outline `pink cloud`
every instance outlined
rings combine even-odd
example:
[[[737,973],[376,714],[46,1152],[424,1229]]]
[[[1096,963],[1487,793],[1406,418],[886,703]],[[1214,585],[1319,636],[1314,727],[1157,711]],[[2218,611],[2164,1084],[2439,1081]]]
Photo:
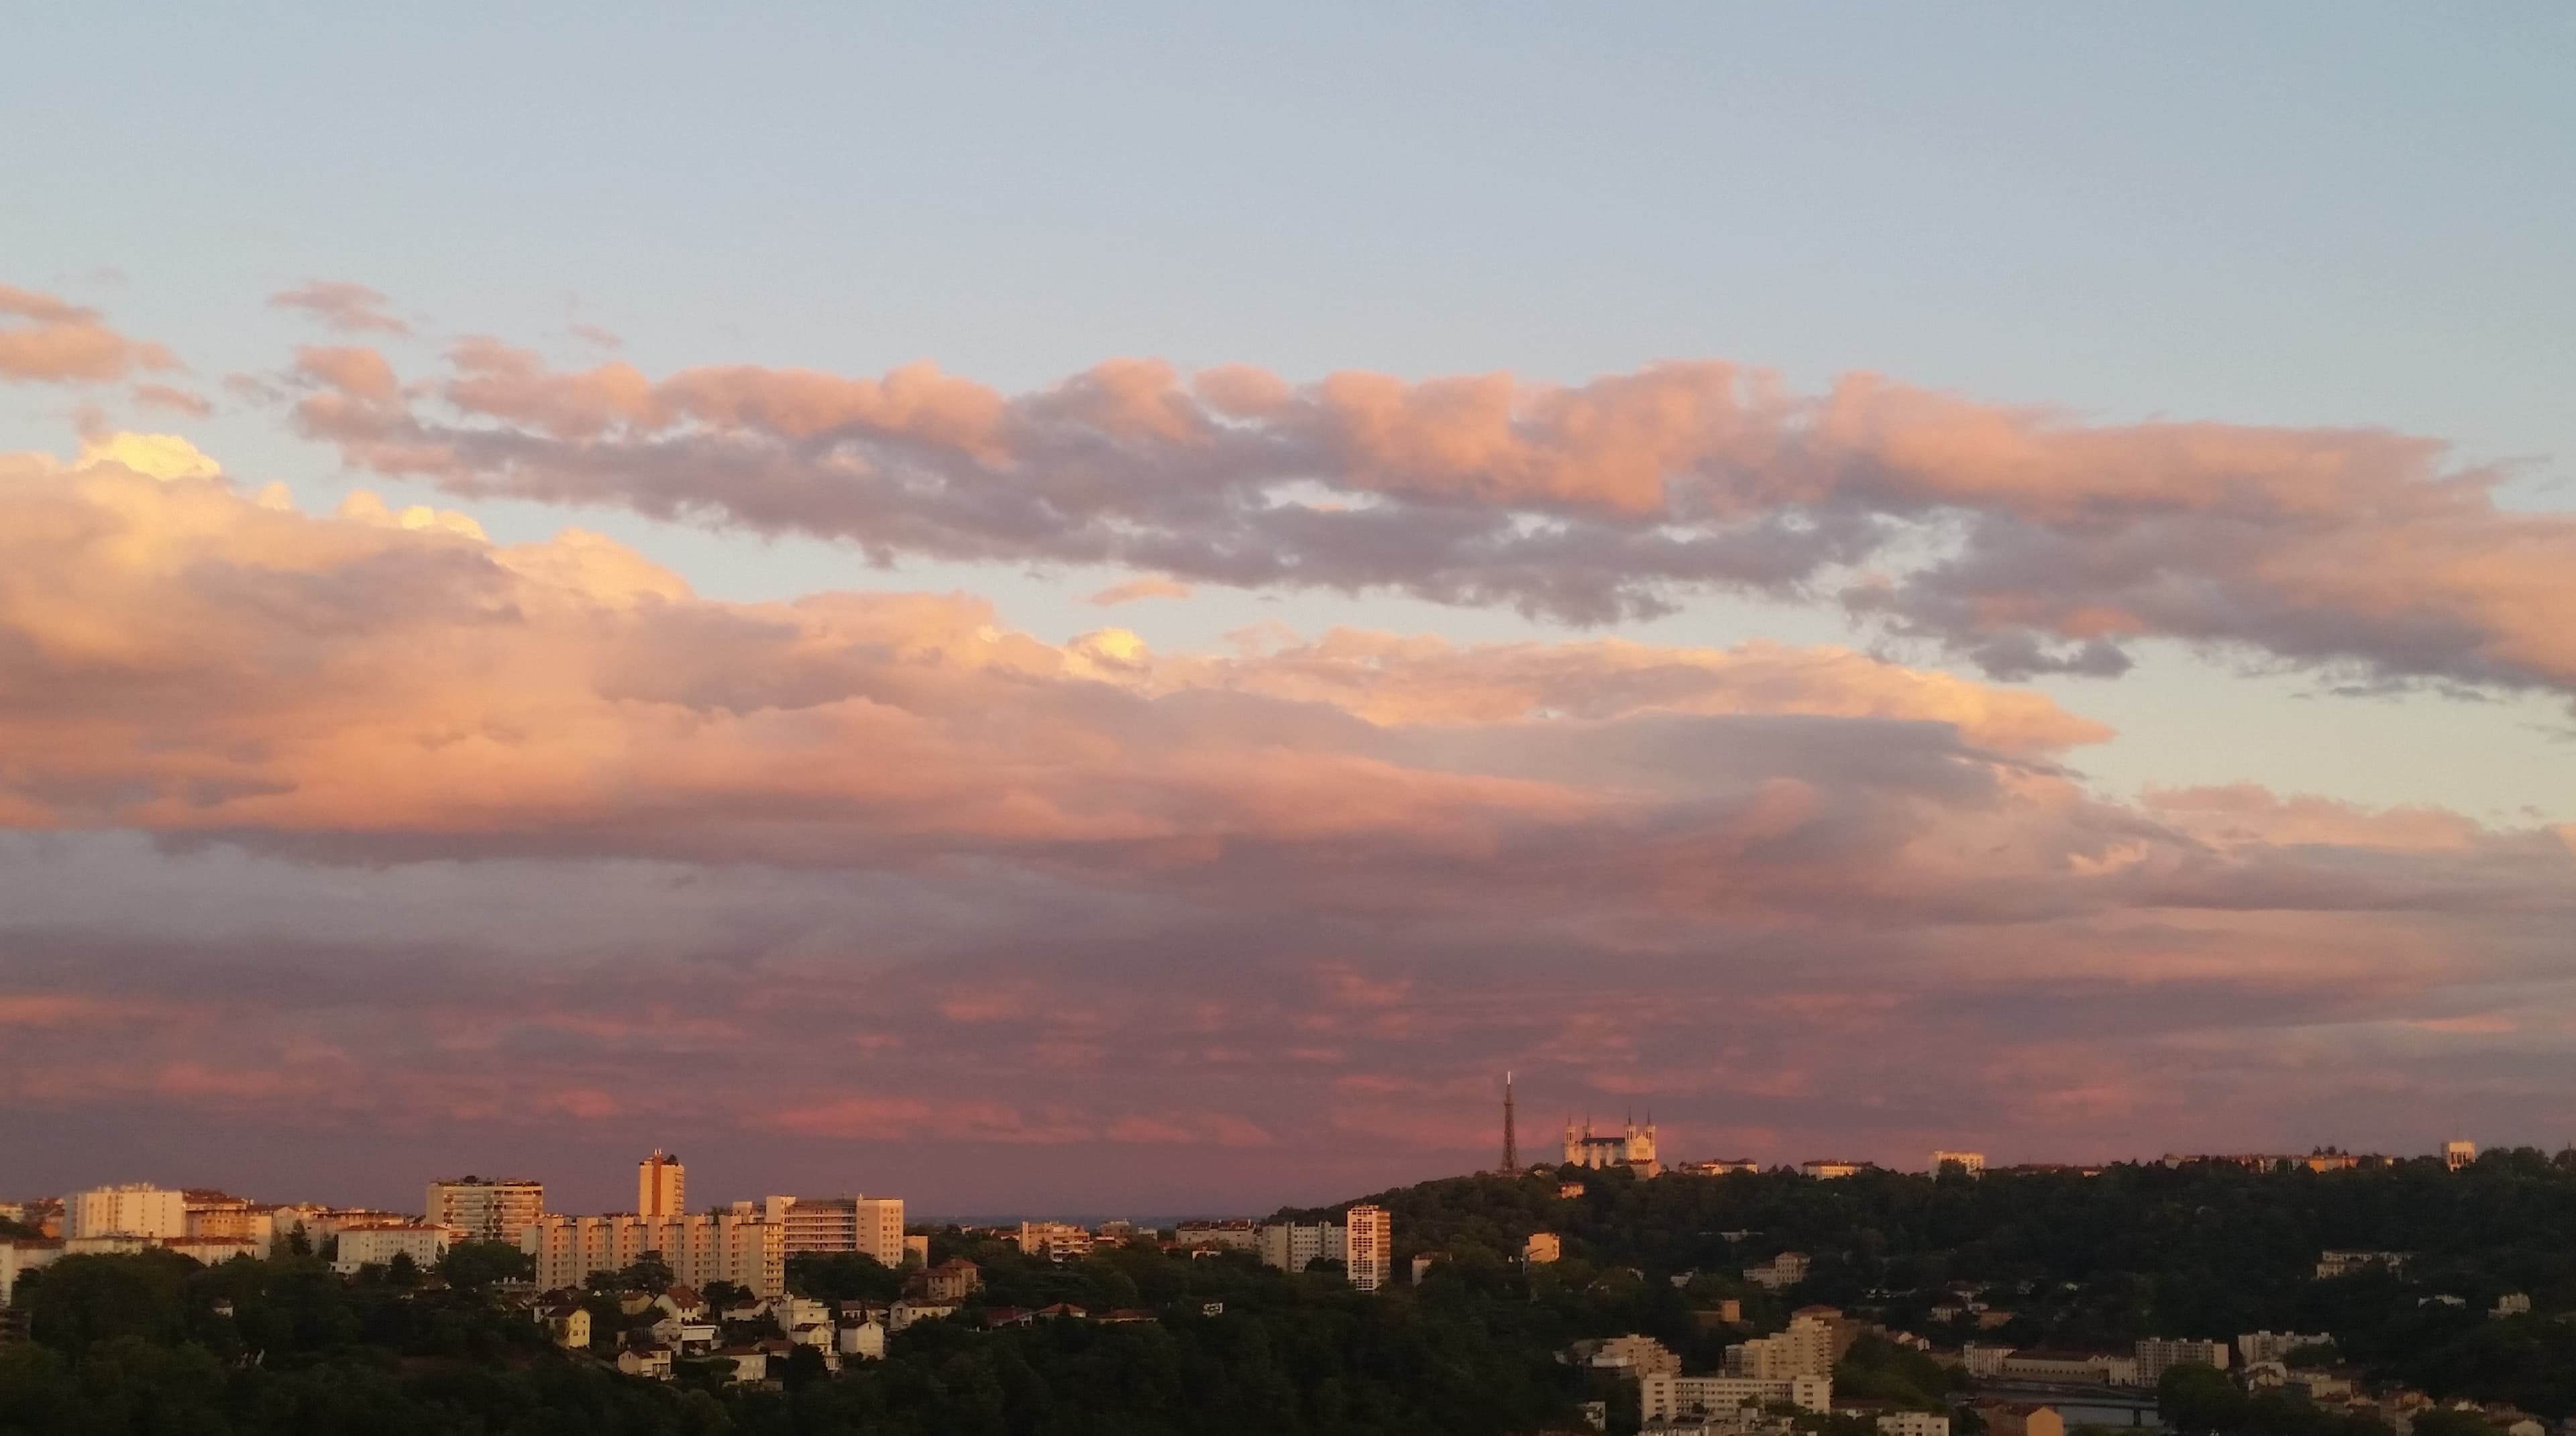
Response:
[[[2489,470],[2444,471],[2441,444],[2386,432],[2175,423],[2096,427],[2046,410],[1977,403],[1862,374],[1802,397],[1764,373],[1722,363],[1674,363],[1567,387],[1491,375],[1420,382],[1345,372],[1305,386],[1237,367],[1184,377],[1155,362],[1115,361],[1016,397],[918,365],[874,380],[746,366],[682,371],[658,381],[622,363],[568,373],[492,340],[457,348],[441,404],[307,402],[298,421],[360,465],[430,478],[460,492],[627,506],[654,515],[845,539],[878,556],[1132,564],[1183,582],[1400,591],[1451,604],[1499,604],[1582,624],[1665,610],[1713,588],[1840,600],[1853,614],[1968,656],[1998,676],[2123,670],[2126,642],[2160,635],[2376,679],[2576,690],[2576,519],[2498,509]]]
[[[120,379],[137,370],[156,371],[180,367],[171,352],[160,344],[130,339],[108,326],[96,310],[75,305],[50,295],[0,284],[0,380],[58,383],[102,382]]]

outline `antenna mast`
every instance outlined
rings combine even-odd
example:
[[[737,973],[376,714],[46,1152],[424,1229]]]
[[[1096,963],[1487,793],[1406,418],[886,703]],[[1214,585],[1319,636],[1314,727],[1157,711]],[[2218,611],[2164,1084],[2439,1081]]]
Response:
[[[1501,1171],[1507,1174],[1516,1174],[1520,1169],[1517,1154],[1513,1096],[1512,1075],[1507,1069],[1505,1086],[1503,1147]]]

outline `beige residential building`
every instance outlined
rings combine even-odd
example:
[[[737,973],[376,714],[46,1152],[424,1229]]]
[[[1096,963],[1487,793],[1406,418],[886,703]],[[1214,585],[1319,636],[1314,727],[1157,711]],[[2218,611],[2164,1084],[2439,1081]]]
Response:
[[[764,1204],[768,1219],[783,1225],[787,1253],[856,1253],[866,1255],[888,1267],[901,1267],[905,1258],[904,1204],[897,1198],[768,1196]]]
[[[960,1258],[953,1258],[934,1266],[926,1268],[921,1277],[924,1295],[933,1302],[958,1303],[981,1287],[980,1269],[973,1263]]]
[[[714,1281],[729,1281],[764,1299],[784,1292],[784,1228],[762,1216],[728,1213],[649,1218],[623,1213],[597,1216],[547,1215],[530,1224],[522,1233],[521,1247],[535,1259],[537,1285],[541,1290],[581,1285],[592,1272],[617,1272],[635,1263],[648,1252],[657,1253],[680,1284],[701,1288]]]
[[[2455,1172],[2475,1163],[2479,1154],[2475,1142],[2464,1140],[2451,1140],[2443,1143],[2442,1156],[2448,1169]]]
[[[1789,1251],[1777,1254],[1768,1263],[1744,1269],[1744,1279],[1776,1291],[1796,1284],[1806,1279],[1811,1264],[1808,1255],[1802,1252]]]
[[[146,1182],[86,1190],[67,1195],[64,1234],[67,1239],[112,1236],[157,1238],[180,1237],[188,1234],[186,1194],[182,1190],[160,1188]]]
[[[50,1264],[64,1255],[64,1242],[57,1239],[21,1238],[17,1239],[0,1239],[0,1307],[4,1307],[11,1301],[18,1279],[25,1273]]]
[[[1929,1171],[1935,1175],[1941,1174],[1949,1163],[1957,1163],[1967,1176],[1981,1175],[1986,1170],[1986,1158],[1982,1152],[1951,1150],[1935,1150],[1930,1155]]]
[[[1846,1159],[1813,1159],[1801,1163],[1799,1170],[1806,1176],[1819,1179],[1837,1179],[1850,1177],[1872,1168],[1873,1164],[1865,1161]]]
[[[1654,1338],[1639,1334],[1628,1335],[1579,1343],[1575,1349],[1585,1365],[1594,1369],[1621,1373],[1641,1378],[1650,1375],[1678,1376],[1681,1368],[1680,1356]]]
[[[462,1240],[497,1241],[516,1244],[525,1228],[545,1213],[543,1183],[521,1179],[484,1179],[471,1175],[428,1185],[425,1207],[426,1221],[456,1229]]]
[[[1383,1208],[1363,1204],[1350,1207],[1345,1214],[1346,1268],[1348,1279],[1354,1289],[1373,1293],[1389,1282],[1393,1267],[1391,1217]]]
[[[1951,1422],[1948,1415],[1917,1411],[1900,1411],[1877,1414],[1874,1423],[1879,1436],[1950,1436]]]
[[[197,1237],[250,1239],[256,1235],[258,1206],[248,1200],[215,1189],[183,1189],[186,1236]]]
[[[1542,1231],[1531,1233],[1524,1242],[1523,1258],[1525,1265],[1538,1265],[1553,1264],[1562,1258],[1561,1240],[1556,1234]]]
[[[678,1158],[657,1148],[638,1164],[638,1201],[635,1214],[647,1220],[682,1216],[686,1212],[684,1168]]]
[[[354,1274],[367,1265],[389,1265],[397,1255],[407,1257],[417,1267],[424,1270],[436,1264],[450,1244],[450,1228],[419,1222],[386,1222],[343,1226],[337,1230],[333,1269],[343,1275]]]
[[[1038,1222],[1022,1221],[1016,1241],[1024,1255],[1041,1256],[1053,1261],[1078,1259],[1090,1255],[1095,1240],[1091,1232],[1078,1225],[1054,1221]]]
[[[1786,1329],[1774,1335],[1731,1345],[1725,1351],[1722,1365],[1726,1375],[1768,1380],[1783,1380],[1806,1375],[1829,1375],[1839,1354],[1839,1312],[1826,1312],[1796,1315]]]
[[[1639,1376],[1641,1419],[1670,1421],[1692,1415],[1726,1414],[1748,1405],[1763,1406],[1787,1402],[1802,1411],[1821,1414],[1832,1410],[1832,1384],[1829,1376],[1803,1376],[1781,1380],[1732,1376],[1682,1376],[1672,1372],[1648,1372]]]

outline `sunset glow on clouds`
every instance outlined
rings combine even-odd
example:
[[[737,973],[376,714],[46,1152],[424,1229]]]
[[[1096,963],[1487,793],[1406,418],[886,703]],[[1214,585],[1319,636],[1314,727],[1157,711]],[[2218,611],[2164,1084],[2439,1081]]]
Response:
[[[2576,696],[2576,521],[2499,506],[2492,474],[2406,434],[2185,423],[2106,426],[1854,376],[1810,395],[1731,363],[1669,363],[1573,385],[1109,363],[1016,395],[924,364],[869,378],[753,366],[564,368],[504,340],[461,338],[430,361],[335,341],[228,384],[234,410],[326,443],[358,480],[323,505],[175,434],[107,425],[0,463],[0,1097],[39,1128],[350,1142],[367,1174],[660,1143],[802,1174],[899,1150],[929,1198],[1240,1201],[1464,1169],[1492,1159],[1494,1075],[1519,1070],[1538,1151],[1556,1115],[1654,1109],[1684,1156],[1850,1152],[1910,1163],[1933,1143],[2100,1156],[2166,1143],[2385,1142],[2475,1100],[2536,1121],[2570,1068],[2576,828],[2229,784],[2106,792],[2083,769],[2116,729],[2022,682],[2040,672],[2117,676],[2153,640],[2368,687]],[[915,592],[868,562],[920,559],[1126,572],[1085,599],[1130,614],[1229,590],[1390,592],[1529,619],[1513,641],[1274,623],[1171,650],[1093,610],[1076,636],[1050,641],[974,591]],[[540,541],[499,541],[479,507],[508,500],[847,544],[849,585],[765,602],[713,598],[637,547],[573,524]],[[97,391],[177,361],[77,304],[0,287],[0,379]],[[1751,592],[1849,617],[1854,644],[1644,642],[1619,625],[1721,592]],[[274,298],[353,340],[411,335],[383,294],[333,281]],[[389,501],[368,486],[421,481],[447,501]],[[1923,667],[1870,651],[1887,638],[1924,646]]]

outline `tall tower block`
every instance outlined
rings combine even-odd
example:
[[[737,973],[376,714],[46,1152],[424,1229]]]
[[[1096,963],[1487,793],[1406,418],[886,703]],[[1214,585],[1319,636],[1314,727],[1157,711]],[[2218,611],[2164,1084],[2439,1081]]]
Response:
[[[647,1219],[679,1217],[685,1213],[684,1168],[677,1157],[656,1148],[650,1156],[639,1163],[637,1215]]]

